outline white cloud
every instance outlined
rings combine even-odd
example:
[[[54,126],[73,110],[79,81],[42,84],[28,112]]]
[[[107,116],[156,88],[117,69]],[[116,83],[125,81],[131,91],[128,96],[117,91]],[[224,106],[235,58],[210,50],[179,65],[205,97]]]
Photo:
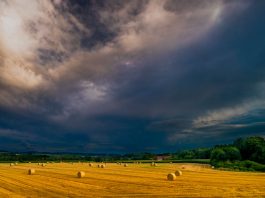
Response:
[[[6,2],[5,1],[0,3],[0,47],[2,66],[1,72],[5,81],[10,83],[10,85],[19,85],[22,89],[24,84],[26,88],[37,86],[41,81],[43,75],[47,75],[47,72],[40,63],[40,50],[45,50],[57,53],[70,54],[75,49],[79,48],[79,42],[80,38],[78,33],[73,33],[72,30],[75,26],[82,32],[89,34],[89,30],[78,21],[74,16],[69,13],[63,14],[55,9],[51,1],[25,1],[14,0]],[[49,61],[49,57],[46,57],[47,61]],[[54,65],[51,62],[50,65]]]
[[[4,64],[4,66],[0,67],[0,69],[1,77],[4,82],[8,82],[9,85],[14,86],[21,88],[27,89],[28,88],[33,88],[37,86],[43,82],[43,79],[41,75],[40,74],[36,74],[31,68],[24,65],[17,61],[13,61],[11,60],[5,59]]]
[[[106,43],[99,43],[89,50],[82,48],[80,44],[83,34],[87,38],[92,34],[89,28],[74,15],[69,12],[67,5],[61,1],[29,1],[12,0],[0,2],[0,48],[1,80],[3,84],[23,90],[37,90],[45,87],[45,91],[53,92],[51,95],[63,104],[68,101],[70,106],[73,99],[79,100],[78,109],[82,109],[82,105],[86,106],[86,101],[99,101],[108,94],[102,87],[106,87],[111,90],[113,77],[122,66],[130,70],[143,69],[135,64],[131,67],[123,63],[127,60],[133,62],[159,56],[172,50],[176,50],[198,40],[215,26],[217,20],[226,8],[222,0],[215,3],[208,3],[202,6],[196,6],[182,12],[168,9],[168,1],[162,0],[149,1],[140,8],[136,2],[131,1],[116,12],[108,8],[98,11],[100,21],[105,24],[108,30],[115,33],[113,39]],[[88,86],[79,93],[80,82],[87,82],[92,83],[94,87]],[[58,11],[55,6],[63,6],[65,12]],[[22,97],[18,91],[11,96],[17,98]],[[51,55],[58,56],[61,60],[51,59]],[[132,14],[134,10],[138,10],[138,15]],[[7,97],[0,102],[8,101]]]
[[[159,1],[155,0],[153,1],[149,1],[141,13],[133,18],[131,15],[128,15],[129,5],[118,11],[114,12],[109,12],[105,11],[101,13],[102,21],[110,25],[110,29],[113,29],[113,25],[119,33],[115,40],[117,45],[121,47],[127,53],[143,52],[143,50],[149,50],[163,52],[161,51],[176,49],[197,39],[209,30],[215,23],[215,21],[222,12],[223,6],[222,1],[217,1],[213,4],[205,5],[204,9],[199,9],[196,7],[186,12],[179,13],[165,9],[166,1]],[[133,2],[131,6],[132,7],[136,6]]]
[[[193,121],[193,128],[197,128],[213,126],[224,123],[226,121],[232,120],[243,116],[248,114],[252,111],[257,110],[255,109],[260,109],[264,106],[265,102],[263,99],[259,99],[261,100],[254,100],[242,103],[243,104],[234,107],[230,107],[224,108],[209,112],[204,115],[200,116]]]

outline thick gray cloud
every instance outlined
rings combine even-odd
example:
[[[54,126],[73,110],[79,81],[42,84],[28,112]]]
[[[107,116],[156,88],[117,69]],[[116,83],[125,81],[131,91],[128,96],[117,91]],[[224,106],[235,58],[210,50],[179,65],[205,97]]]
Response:
[[[70,1],[23,1],[14,0],[0,2],[0,110],[4,116],[0,118],[0,137],[10,140],[10,145],[19,144],[19,148],[38,150],[38,144],[48,145],[45,151],[55,151],[70,150],[86,152],[96,151],[121,152],[146,150],[150,151],[171,150],[181,146],[193,145],[192,139],[215,130],[223,129],[224,133],[216,133],[225,140],[231,130],[238,126],[227,122],[251,112],[262,109],[264,98],[263,87],[264,61],[261,56],[265,50],[258,43],[263,36],[258,36],[250,41],[246,39],[249,34],[264,30],[255,25],[260,19],[252,16],[255,9],[259,15],[258,6],[248,1],[226,1],[222,0],[210,1],[179,0],[129,1],[89,1],[85,3]],[[240,35],[234,28],[248,29]],[[251,122],[241,126],[252,126]],[[205,138],[205,143],[209,145],[209,139]],[[254,41],[259,47],[251,45]]]

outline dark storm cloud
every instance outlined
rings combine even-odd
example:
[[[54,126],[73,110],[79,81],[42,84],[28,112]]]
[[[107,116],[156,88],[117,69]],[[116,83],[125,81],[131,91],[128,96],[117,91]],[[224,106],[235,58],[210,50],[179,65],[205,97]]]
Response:
[[[253,130],[253,134],[262,134],[263,118],[252,113],[263,109],[264,93],[264,49],[265,40],[263,36],[264,29],[262,1],[191,1],[163,1],[35,1],[29,5],[19,1],[0,2],[0,18],[3,23],[0,26],[0,112],[0,136],[3,150],[13,147],[24,150],[48,151],[117,152],[150,151],[170,151],[182,147],[210,144],[212,135],[221,141],[228,141],[232,137],[246,134],[248,130]],[[252,120],[236,123],[248,114]]]

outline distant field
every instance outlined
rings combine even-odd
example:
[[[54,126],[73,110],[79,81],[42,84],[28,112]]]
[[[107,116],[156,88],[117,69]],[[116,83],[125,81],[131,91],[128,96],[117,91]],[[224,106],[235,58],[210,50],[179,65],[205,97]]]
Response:
[[[35,163],[27,164],[24,163],[9,167],[9,164],[0,164],[0,198],[11,197],[179,197],[265,197],[265,173],[241,172],[237,172],[214,170],[207,165],[191,164],[172,164],[166,163],[160,164],[156,167],[151,167],[150,164],[131,164],[127,167],[115,164],[107,164],[105,168],[97,168],[97,163],[93,163],[94,167],[89,167],[87,163],[60,163],[48,164],[44,167],[40,166]],[[173,172],[178,169],[182,170],[183,176],[177,177],[177,181],[167,181],[166,177],[168,173]],[[76,178],[77,171],[84,171],[87,175],[83,178]],[[36,175],[27,175],[27,170],[33,167],[36,171]],[[181,169],[183,165],[186,169]]]
[[[193,163],[208,164],[210,163],[210,159],[187,159],[175,160],[169,159],[171,160],[166,160],[156,161],[159,163],[167,163],[171,162],[176,163]],[[146,163],[150,163],[154,161],[155,160],[137,160],[140,162]],[[121,160],[121,162],[125,162],[132,163],[136,160]]]

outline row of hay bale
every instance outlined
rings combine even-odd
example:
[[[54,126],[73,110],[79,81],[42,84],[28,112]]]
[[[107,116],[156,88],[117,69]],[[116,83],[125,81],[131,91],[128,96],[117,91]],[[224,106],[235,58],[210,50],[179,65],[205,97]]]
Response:
[[[176,180],[177,176],[181,176],[182,175],[182,171],[178,170],[174,173],[170,173],[167,175],[167,179],[170,181],[172,181]],[[80,171],[77,173],[77,177],[80,178],[84,177],[85,176],[85,172],[84,171]]]
[[[38,163],[39,166],[45,167],[47,165],[44,163]]]
[[[126,163],[117,162],[118,165],[123,165],[124,167],[128,167],[128,164]],[[46,163],[38,163],[36,164],[43,167],[47,165],[45,164],[49,164],[49,162],[48,162]],[[158,165],[154,162],[153,161],[150,165],[155,167]],[[14,166],[18,164],[17,162],[15,163],[10,163],[10,166]],[[103,163],[102,161],[101,165],[97,165],[99,166],[103,165],[106,166],[106,163]],[[91,167],[94,165],[91,163],[89,163],[89,166]],[[75,164],[73,162],[70,164]]]
[[[43,166],[46,166],[46,164],[53,163],[55,162],[47,162],[45,163],[37,163],[37,165],[45,167]],[[18,162],[13,162],[15,163],[11,163],[8,165],[13,166],[18,165]],[[31,165],[31,162],[27,162],[30,163]]]
[[[80,178],[85,176],[85,172],[84,171],[80,171],[77,173],[77,177]],[[31,168],[31,169],[28,170],[28,175],[34,175],[36,172],[36,170]]]
[[[178,170],[176,171],[174,172],[176,173],[169,173],[167,176],[167,180],[172,181],[176,180],[177,176],[181,176],[182,175],[182,171]],[[85,173],[84,171],[80,171],[77,173],[77,177],[80,178],[81,178],[85,177]],[[29,175],[32,175],[36,173],[35,169],[29,169],[28,172]],[[98,168],[105,168],[105,165],[103,164],[98,164]]]
[[[43,166],[47,166],[46,165],[45,163],[37,163],[37,165]],[[16,162],[14,163],[10,163],[10,166],[14,166],[19,164]],[[48,161],[47,164],[49,163]],[[30,161],[29,163],[31,163]]]
[[[98,166],[96,167],[101,168],[105,168],[107,166],[104,164],[98,164]]]
[[[124,165],[126,163],[124,162],[116,162],[116,164],[120,165]],[[152,163],[149,165],[153,166],[157,166],[158,164],[154,162],[150,162]],[[134,162],[132,163],[134,164],[142,164],[142,162],[136,162],[138,161]],[[84,164],[86,163],[82,162],[78,161],[80,162],[75,162],[80,164]],[[54,163],[56,162],[45,162],[45,164]],[[74,165],[72,164],[76,164],[73,162],[68,162],[68,163]],[[106,165],[106,162],[99,162],[101,163]],[[38,163],[38,165],[41,164],[43,163]],[[91,162],[88,164],[93,164]],[[32,162],[27,162],[30,163]],[[58,162],[61,163],[63,162]],[[172,163],[171,161],[170,163]]]
[[[169,173],[167,176],[167,180],[172,181],[176,180],[177,176],[181,176],[182,175],[182,171],[178,170],[176,171],[174,172],[176,173]]]
[[[101,162],[103,163],[97,165],[98,168],[105,168],[106,167],[106,163]],[[89,167],[93,167],[93,164],[91,163],[89,163]]]
[[[179,170],[178,170],[174,173],[170,173],[167,175],[167,179],[170,181],[172,181],[176,180],[177,176],[181,176],[182,174],[183,173]],[[77,173],[77,177],[80,178],[85,177],[85,173],[84,171],[80,171]],[[36,173],[35,169],[29,169],[28,172],[29,175],[32,175]],[[105,167],[102,163],[102,165],[97,166],[100,168],[104,168]]]
[[[105,168],[106,167],[106,163],[101,162],[101,164],[98,164],[97,167],[100,168]],[[88,163],[89,167],[93,167],[93,163],[89,163],[89,165]]]
[[[77,177],[80,178],[84,177],[85,176],[85,172],[84,171],[80,171],[77,173]],[[34,175],[36,172],[36,170],[31,168],[31,169],[28,170],[28,175]]]
[[[118,165],[123,165],[124,167],[128,167],[128,164],[126,163],[117,162]]]

